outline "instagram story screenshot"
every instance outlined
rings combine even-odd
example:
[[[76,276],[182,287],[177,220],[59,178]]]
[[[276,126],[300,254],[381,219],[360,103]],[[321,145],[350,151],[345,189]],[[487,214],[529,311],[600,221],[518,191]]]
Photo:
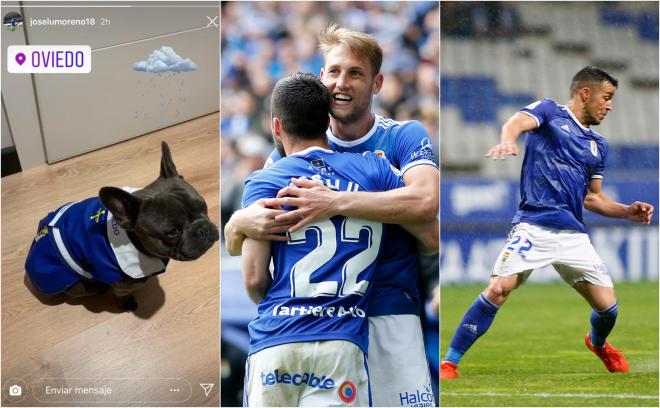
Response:
[[[1,282],[2,332],[2,406],[219,406],[219,39],[219,2],[1,2],[2,89]]]

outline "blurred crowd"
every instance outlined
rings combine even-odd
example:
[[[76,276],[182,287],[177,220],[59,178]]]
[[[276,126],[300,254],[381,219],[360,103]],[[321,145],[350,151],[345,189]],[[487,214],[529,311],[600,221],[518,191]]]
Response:
[[[221,108],[222,224],[240,206],[244,179],[253,171],[260,168],[273,148],[270,129],[269,95],[275,82],[283,76],[300,71],[319,75],[323,61],[318,49],[317,34],[333,23],[371,34],[378,40],[384,52],[382,70],[385,85],[374,101],[374,112],[398,120],[419,119],[427,129],[433,141],[437,143],[439,101],[439,15],[438,2],[228,2],[222,4],[221,31],[222,45]]]
[[[505,38],[512,38],[522,31],[521,20],[515,8],[506,2],[493,1],[481,2],[459,2],[449,1],[442,3],[441,23],[442,33],[453,37],[484,38],[488,39]]]

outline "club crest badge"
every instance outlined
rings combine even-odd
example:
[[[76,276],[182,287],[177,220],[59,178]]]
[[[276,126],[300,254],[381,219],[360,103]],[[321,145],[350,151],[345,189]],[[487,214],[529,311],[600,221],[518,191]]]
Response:
[[[597,157],[598,155],[598,147],[596,142],[592,140],[591,142],[590,140],[590,146],[591,152],[594,157]]]

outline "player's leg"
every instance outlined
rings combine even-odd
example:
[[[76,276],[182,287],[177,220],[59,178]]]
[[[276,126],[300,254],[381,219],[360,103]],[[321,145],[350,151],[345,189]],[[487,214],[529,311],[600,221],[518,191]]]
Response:
[[[593,346],[600,348],[604,346],[607,338],[615,325],[618,313],[618,304],[615,297],[614,288],[595,285],[584,281],[573,284],[573,288],[585,298],[592,308],[590,319],[591,324],[590,341]]]
[[[456,330],[452,339],[448,350],[441,365],[441,379],[458,378],[457,368],[462,357],[467,351],[490,327],[500,307],[507,300],[510,293],[524,281],[525,274],[521,273],[514,276],[492,276],[491,281],[487,288],[481,293],[467,310]]]
[[[297,406],[320,407],[349,406],[371,406],[370,377],[367,359],[362,350],[352,342],[343,340],[314,342],[315,347],[307,356],[305,360],[309,362],[308,369],[310,378],[300,395]]]
[[[373,406],[387,406],[391,407],[406,406],[421,406],[417,404],[428,404],[435,405],[434,397],[431,384],[429,367],[423,340],[423,334],[419,317],[415,315],[388,315],[382,316],[369,317],[369,371],[372,393]]]
[[[604,310],[616,304],[615,288],[591,283],[587,281],[579,281],[571,285],[589,304],[593,310]]]
[[[554,234],[546,229],[522,222],[514,227],[497,259],[493,268],[490,284],[477,298],[467,310],[457,328],[441,366],[441,379],[458,378],[457,366],[465,353],[490,327],[501,305],[505,303],[512,291],[523,283],[534,269],[551,264],[554,259],[556,242]]]
[[[609,343],[606,340],[614,327],[617,319],[618,311],[618,305],[613,288],[596,285],[588,282],[578,282],[572,286],[588,301],[592,308],[590,318],[591,328],[585,339],[585,343],[589,349],[599,357],[610,372],[629,372],[628,364],[623,354]]]
[[[589,304],[592,309],[590,317],[591,328],[585,339],[586,346],[597,355],[603,362],[608,370],[612,372],[628,372],[628,365],[624,356],[606,341],[615,325],[618,314],[618,305],[612,282],[606,267],[591,244],[586,234],[568,234],[563,240],[565,248],[560,261],[555,267],[565,281],[571,285]]]

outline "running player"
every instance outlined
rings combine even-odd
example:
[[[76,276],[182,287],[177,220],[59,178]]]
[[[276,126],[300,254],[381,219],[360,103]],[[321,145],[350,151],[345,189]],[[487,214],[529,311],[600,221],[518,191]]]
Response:
[[[518,155],[518,149],[515,142],[521,133],[528,132],[520,182],[521,202],[512,222],[514,226],[493,268],[490,283],[466,312],[455,333],[441,367],[441,379],[458,378],[457,367],[463,355],[477,339],[487,331],[500,308],[513,290],[523,283],[534,269],[552,264],[562,278],[586,299],[591,307],[591,329],[585,339],[586,346],[599,357],[610,372],[628,372],[626,358],[606,340],[616,322],[618,306],[612,282],[607,269],[590,242],[582,215],[582,207],[605,216],[649,224],[654,210],[650,204],[639,202],[626,205],[612,201],[601,189],[608,148],[606,140],[590,128],[601,123],[613,106],[612,101],[619,82],[601,68],[585,67],[574,76],[570,88],[571,99],[565,106],[548,99],[532,103],[511,117],[502,128],[501,143],[491,148],[487,155],[495,159],[504,159],[508,155]]]
[[[367,298],[382,245],[383,231],[389,227],[377,222],[340,216],[308,223],[302,230],[288,234],[290,241],[283,242],[258,241],[248,238],[242,243],[244,283],[252,299],[259,304],[259,316],[249,324],[250,346],[246,375],[246,406],[300,406],[371,405],[366,355],[368,339],[366,318]],[[330,94],[320,80],[310,74],[295,74],[277,82],[271,100],[273,138],[278,150],[285,157],[266,169],[256,172],[246,180],[243,205],[249,205],[259,199],[272,197],[294,177],[305,176],[333,186],[339,190],[387,190],[404,186],[387,161],[373,154],[361,155],[329,151],[324,132],[327,127]],[[271,276],[268,271],[272,254],[274,269]]]
[[[325,61],[320,77],[331,93],[330,124],[327,135],[330,146],[335,151],[365,152],[370,151],[388,159],[390,163],[401,171],[405,188],[382,192],[345,192],[321,187],[308,180],[294,179],[294,185],[283,189],[276,200],[263,200],[234,214],[224,229],[229,254],[238,254],[241,240],[247,235],[255,239],[282,239],[277,232],[294,231],[311,222],[339,214],[387,223],[427,223],[437,219],[439,192],[439,173],[433,161],[430,137],[418,121],[398,122],[371,113],[372,97],[380,91],[383,81],[381,72],[382,51],[374,37],[331,24],[320,37],[320,48]],[[379,262],[369,306],[369,339],[370,375],[374,406],[408,406],[434,403],[419,314],[418,269],[416,240],[397,226],[386,232],[384,255]],[[266,208],[288,205],[298,208],[288,212]],[[430,238],[438,240],[437,229]],[[275,160],[279,157],[275,152],[270,159]]]

